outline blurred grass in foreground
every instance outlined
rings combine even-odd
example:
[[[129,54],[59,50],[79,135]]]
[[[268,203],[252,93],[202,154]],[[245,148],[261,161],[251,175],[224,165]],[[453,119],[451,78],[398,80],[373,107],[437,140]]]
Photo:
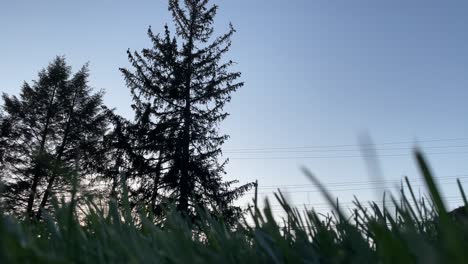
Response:
[[[390,202],[395,208],[389,209],[375,203],[363,205],[356,199],[354,212],[348,216],[333,200],[331,196],[315,177],[304,169],[304,173],[321,189],[333,209],[333,213],[325,217],[312,210],[301,210],[290,207],[280,191],[275,195],[286,215],[284,223],[277,223],[267,200],[264,209],[250,208],[251,225],[242,220],[234,229],[205,213],[195,231],[176,213],[170,213],[164,225],[156,226],[150,219],[143,217],[133,218],[127,209],[120,210],[110,201],[108,210],[103,210],[88,200],[88,211],[82,220],[78,220],[75,200],[55,202],[56,209],[53,216],[46,214],[42,223],[27,223],[2,214],[0,221],[0,263],[443,263],[467,263],[468,256],[468,224],[462,214],[456,217],[448,213],[430,170],[421,153],[416,151],[416,160],[429,190],[428,198],[416,198],[407,179],[406,183],[409,194],[402,192],[400,198],[390,197]],[[459,181],[460,194],[466,203],[466,197]]]

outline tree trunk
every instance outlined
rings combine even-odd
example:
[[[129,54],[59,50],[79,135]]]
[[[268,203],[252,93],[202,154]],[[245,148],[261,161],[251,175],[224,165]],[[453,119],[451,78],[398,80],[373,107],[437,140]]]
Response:
[[[28,199],[27,208],[27,213],[31,218],[33,215],[33,207],[36,194],[38,185],[40,179],[40,175],[42,167],[40,163],[37,160],[34,170],[33,182],[32,183],[31,188]],[[49,103],[46,116],[46,120],[43,132],[41,138],[40,148],[39,150],[38,157],[41,158],[44,152],[45,145],[51,118],[51,108],[54,101],[55,95],[57,89],[57,85],[55,85]]]
[[[159,182],[161,174],[162,164],[162,155],[161,153],[156,166],[156,174],[154,180],[154,184],[153,191],[151,199],[151,209],[154,215],[155,213],[156,215],[156,209],[155,211],[156,203],[156,198],[157,198]]]
[[[112,187],[110,197],[116,201],[117,201],[117,187],[119,183],[119,172],[122,161],[122,151],[118,151],[117,158],[114,168],[115,175],[111,175],[113,176],[112,183]]]
[[[180,183],[180,194],[178,208],[181,212],[188,214],[189,206],[189,198],[191,190],[189,189],[191,188],[189,171],[190,161],[190,137],[191,115],[191,86],[193,57],[192,53],[194,44],[193,39],[194,32],[193,31],[193,27],[196,16],[196,14],[192,12],[191,17],[191,21],[187,52],[187,66],[185,80],[185,94],[184,92],[185,105],[183,113],[184,113],[184,125],[183,129],[182,150],[181,174]]]
[[[37,213],[37,218],[40,219],[41,215],[41,210],[46,207],[45,206],[47,203],[48,199],[51,194],[53,185],[55,180],[57,176],[57,172],[56,172],[58,165],[62,158],[68,138],[70,130],[72,118],[73,118],[75,104],[76,102],[77,93],[76,91],[70,109],[69,115],[61,144],[57,153],[54,166],[55,168],[52,173],[51,177],[49,179],[46,190],[41,201],[39,209]]]

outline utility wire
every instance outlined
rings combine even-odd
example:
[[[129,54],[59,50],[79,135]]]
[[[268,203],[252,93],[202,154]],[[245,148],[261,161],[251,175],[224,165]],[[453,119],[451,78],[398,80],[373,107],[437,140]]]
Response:
[[[387,180],[381,181],[377,180],[367,181],[340,182],[336,182],[322,183],[326,186],[341,186],[360,185],[383,184],[399,183],[403,181],[403,179],[399,180]],[[259,185],[259,189],[269,189],[288,188],[292,188],[313,187],[316,185],[312,184],[293,184],[285,185],[279,184],[277,185],[263,185],[265,186]],[[434,179],[439,180],[453,179],[462,178],[467,178],[468,174],[460,174],[456,175],[448,175],[444,176],[434,177]],[[424,179],[409,179],[410,182],[421,181]]]
[[[378,187],[370,187],[354,188],[334,189],[328,189],[329,191],[333,193],[340,192],[354,191],[373,190],[386,190],[385,186],[382,186]],[[302,190],[298,191],[281,191],[282,194],[286,194],[305,193],[321,193],[321,191],[319,190]],[[257,194],[264,194],[262,195],[269,194],[273,194],[277,192],[271,191],[269,192],[260,192]],[[421,184],[422,185],[414,185],[410,186],[414,189],[415,188],[421,188],[426,186]],[[452,183],[444,183],[447,185],[454,185],[458,183],[454,182]],[[245,194],[254,194],[251,192],[249,192]]]
[[[341,183],[337,182],[333,183],[326,183],[323,185],[330,187],[339,187],[337,188],[327,188],[331,193],[340,192],[354,191],[369,190],[384,190],[388,187],[402,186],[406,191],[407,187],[403,180],[398,181],[396,180],[387,180],[385,181],[373,181],[351,182],[345,182]],[[311,184],[299,184],[295,185],[277,185],[261,186],[257,189],[270,190],[272,191],[267,191],[259,192],[258,194],[268,195],[268,194],[275,194],[277,189],[281,190],[282,189],[281,193],[285,194],[306,193],[320,193],[321,191],[317,189],[315,185]],[[468,179],[468,175],[456,175],[433,177],[442,185],[453,185],[458,183],[456,181],[450,182],[446,182],[450,180],[461,179]],[[422,179],[409,179],[408,182],[413,183],[411,186],[413,188],[421,188],[425,187]],[[253,192],[246,192],[245,195],[253,194]],[[310,189],[303,190],[306,188],[314,188]],[[342,188],[348,186],[351,188]],[[292,191],[288,189],[297,189]],[[414,184],[415,183],[421,183],[419,184]]]
[[[309,156],[287,157],[233,157],[228,159],[233,160],[283,160],[304,159],[322,159],[345,158],[356,158],[373,157],[375,156],[367,155],[345,155],[341,156]],[[459,152],[449,152],[427,153],[424,154],[428,155],[440,155],[463,154],[468,154],[468,151],[461,151]],[[378,157],[401,157],[410,156],[413,154],[381,154],[383,155],[378,155]]]
[[[403,144],[426,143],[434,142],[457,141],[463,141],[468,140],[468,137],[463,137],[459,138],[436,139],[430,140],[420,140],[404,141],[388,142],[372,144],[350,144],[328,145],[317,145],[303,146],[281,147],[275,147],[253,148],[229,148],[224,150],[229,151],[239,151],[260,150],[281,150],[296,149],[319,148],[325,148],[348,147],[360,147],[367,146],[371,147],[379,145],[396,145]]]
[[[415,148],[405,147],[394,147],[392,148],[384,148],[374,149],[370,148],[358,149],[323,149],[301,150],[261,150],[239,151],[224,151],[224,153],[231,154],[254,154],[275,153],[310,153],[319,152],[317,153],[324,152],[359,152],[367,150],[380,151],[403,150],[412,150]],[[468,145],[444,145],[440,146],[429,146],[423,148],[425,149],[435,149],[458,148],[467,148]]]
[[[338,191],[357,190],[363,190],[382,189],[387,186],[383,185],[391,185],[388,187],[393,187],[396,185],[400,185],[404,183],[402,178],[401,180],[367,181],[339,182],[334,182],[324,183],[325,186],[332,187],[327,189],[332,192]],[[316,192],[314,184],[308,184],[296,184],[284,185],[280,184],[276,185],[259,185],[258,190],[272,190],[269,192],[259,192],[259,194],[267,194],[274,193],[278,189],[283,189],[282,193],[299,193]],[[468,179],[468,174],[459,174],[457,175],[448,175],[444,176],[434,177],[435,180],[439,181],[439,183],[452,184],[452,182],[447,183],[446,181],[450,180],[461,179]],[[91,185],[94,187],[107,187],[112,183],[96,182]],[[423,181],[423,179],[409,179],[409,183],[418,183]],[[304,189],[306,188],[314,188],[314,190],[296,190],[299,189]],[[412,187],[421,187],[424,185],[412,185]],[[297,189],[293,191],[286,190],[284,189]],[[246,194],[253,194],[253,192],[246,192]],[[334,187],[338,187],[338,189],[332,188]],[[342,188],[344,187],[352,187],[350,188]],[[457,183],[454,180],[453,184]],[[406,187],[406,184],[403,185]]]
[[[325,208],[326,208],[330,207],[330,203],[326,202],[321,202],[317,203],[290,203],[289,206],[297,208],[302,207]],[[369,207],[369,203],[380,205],[383,205],[384,201],[382,200],[375,201],[369,200],[365,201],[359,201],[360,204],[364,207]],[[463,201],[463,197],[453,196],[447,196],[449,197],[445,197],[444,201],[449,202],[456,202]],[[355,201],[345,201],[341,202],[337,202],[340,207],[349,206],[353,206],[355,205]],[[274,204],[269,206],[272,208],[270,209],[275,210],[283,210],[282,205],[278,204]],[[395,206],[393,202],[394,201],[388,200],[385,201],[385,206],[387,207],[391,207]],[[409,201],[407,202],[411,205],[415,205],[414,201]],[[244,206],[241,208],[248,208],[248,206]],[[397,202],[399,203],[402,201],[398,200]]]

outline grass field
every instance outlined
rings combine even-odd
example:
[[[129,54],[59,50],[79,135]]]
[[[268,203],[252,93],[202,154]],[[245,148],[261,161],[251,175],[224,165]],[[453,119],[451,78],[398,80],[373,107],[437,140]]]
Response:
[[[287,216],[285,222],[277,223],[267,202],[264,209],[252,208],[247,216],[253,221],[240,221],[235,229],[206,215],[194,231],[177,213],[170,213],[163,227],[154,225],[150,219],[142,218],[137,222],[126,209],[118,209],[112,202],[106,212],[89,202],[90,210],[83,219],[78,220],[74,201],[57,203],[55,215],[46,215],[43,222],[34,224],[18,220],[2,214],[0,221],[0,263],[466,263],[468,259],[468,226],[463,217],[456,218],[449,214],[422,154],[415,152],[416,159],[427,186],[429,199],[416,198],[408,181],[406,195],[386,198],[395,206],[390,210],[374,203],[363,205],[356,200],[354,213],[343,212],[323,186],[307,170],[303,171],[321,190],[330,203],[333,212],[327,218],[311,210],[307,211],[291,208],[280,192],[276,196]],[[466,203],[466,197],[459,182],[460,194]]]

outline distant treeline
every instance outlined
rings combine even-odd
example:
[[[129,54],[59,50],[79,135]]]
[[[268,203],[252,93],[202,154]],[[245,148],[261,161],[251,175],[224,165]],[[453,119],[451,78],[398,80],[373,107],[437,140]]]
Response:
[[[166,207],[173,206],[193,222],[197,217],[196,208],[207,208],[212,214],[234,222],[241,215],[241,209],[232,202],[252,187],[252,183],[235,187],[236,181],[223,181],[225,161],[220,162],[221,146],[228,136],[218,133],[219,123],[229,115],[222,109],[231,98],[231,94],[244,84],[238,80],[241,74],[229,70],[233,62],[224,58],[231,45],[231,37],[235,31],[231,25],[227,33],[213,38],[213,22],[218,6],[208,4],[208,0],[169,0],[169,7],[176,31],[172,34],[166,24],[164,32],[155,35],[149,27],[148,35],[153,45],[138,52],[126,51],[132,68],[120,68],[132,97],[133,120],[126,120],[103,104],[103,91],[94,92],[88,83],[89,73],[87,64],[74,74],[63,57],[57,57],[44,69],[40,71],[36,80],[31,83],[24,83],[18,96],[3,94],[3,103],[0,112],[0,160],[1,206],[3,211],[32,219],[40,219],[43,212],[52,210],[51,197],[68,198],[75,188],[79,195],[92,195],[106,199],[115,199],[120,205],[127,194],[130,208],[153,215],[162,221]]]

